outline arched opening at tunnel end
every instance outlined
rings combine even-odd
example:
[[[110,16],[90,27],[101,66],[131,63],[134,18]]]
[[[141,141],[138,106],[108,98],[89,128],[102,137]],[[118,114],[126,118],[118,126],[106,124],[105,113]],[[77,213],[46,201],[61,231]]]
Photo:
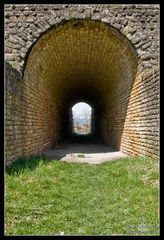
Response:
[[[91,134],[92,124],[92,107],[88,104],[84,102],[78,102],[80,103],[76,103],[72,108],[72,120],[73,124],[72,129],[72,133],[75,134],[82,135],[86,135]]]
[[[71,105],[71,107],[69,109],[69,126],[70,132],[68,137],[68,141],[77,142],[85,142],[93,140],[94,137],[95,139],[95,131],[96,133],[95,124],[95,118],[96,120],[95,111],[95,107],[92,105],[86,102],[78,102]]]

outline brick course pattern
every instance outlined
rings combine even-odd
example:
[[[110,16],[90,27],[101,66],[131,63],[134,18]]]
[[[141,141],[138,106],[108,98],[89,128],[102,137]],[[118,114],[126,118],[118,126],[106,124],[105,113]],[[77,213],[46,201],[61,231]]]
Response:
[[[6,62],[5,97],[5,151],[6,164],[10,163],[18,157],[41,153],[46,149],[58,146],[68,133],[69,127],[69,108],[78,101],[86,101],[94,107],[95,113],[95,123],[98,136],[107,144],[111,145],[132,156],[159,156],[159,5],[54,5],[42,5],[5,5],[5,58]]]

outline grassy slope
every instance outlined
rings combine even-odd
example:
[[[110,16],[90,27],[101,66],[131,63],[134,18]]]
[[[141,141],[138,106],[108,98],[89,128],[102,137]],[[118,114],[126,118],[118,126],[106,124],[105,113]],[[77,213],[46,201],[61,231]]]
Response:
[[[159,201],[159,192],[158,188],[159,169],[158,160],[143,158],[128,158],[106,163],[99,165],[94,165],[71,163],[56,161],[49,162],[40,158],[35,158],[23,162],[27,164],[17,163],[7,169],[6,176],[5,215],[6,235],[55,235],[62,231],[66,235],[110,235],[115,234],[138,235],[159,234],[159,221],[158,217]]]

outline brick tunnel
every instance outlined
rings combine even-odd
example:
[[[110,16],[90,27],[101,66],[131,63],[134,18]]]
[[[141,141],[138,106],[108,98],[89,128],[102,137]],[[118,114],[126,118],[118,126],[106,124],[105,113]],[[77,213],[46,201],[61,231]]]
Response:
[[[26,123],[29,127],[26,133],[26,140],[33,142],[33,148],[31,145],[31,153],[44,147],[54,147],[71,137],[71,133],[70,109],[75,103],[83,101],[93,106],[94,118],[94,128],[93,135],[101,139],[101,141],[120,150],[121,139],[124,127],[130,94],[136,74],[138,62],[137,54],[135,49],[127,38],[116,29],[107,24],[100,21],[88,20],[79,20],[75,20],[65,21],[61,23],[57,27],[53,27],[40,36],[36,43],[32,45],[28,52],[24,68],[24,77],[23,98],[28,97],[29,101],[26,101],[23,108],[27,110],[27,114]]]
[[[55,149],[72,139],[72,123],[71,109],[73,105],[79,102],[85,102],[92,106],[93,118],[91,140],[97,139],[105,144],[131,156],[159,156],[159,33],[159,5],[115,5],[111,4],[103,5],[34,5],[11,5],[5,5],[5,99],[5,163],[9,164],[20,157],[38,154],[51,149]]]

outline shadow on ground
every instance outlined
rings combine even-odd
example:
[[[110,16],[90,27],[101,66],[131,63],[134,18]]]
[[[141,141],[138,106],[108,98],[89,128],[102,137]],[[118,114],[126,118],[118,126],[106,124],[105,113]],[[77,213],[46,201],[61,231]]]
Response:
[[[81,134],[73,133],[67,140],[68,143],[73,143],[88,144],[101,143],[100,138],[93,136],[95,135],[91,133],[85,134]]]
[[[35,156],[27,158],[28,157],[24,157],[17,160],[10,165],[8,166],[6,166],[6,174],[9,175],[17,175],[19,176],[21,172],[25,171],[23,170],[28,170],[32,171],[36,169],[36,168],[40,163],[45,164],[49,163],[48,162],[48,160],[46,156],[44,155],[40,155],[42,156]]]
[[[80,144],[82,143],[66,143],[61,146],[57,149],[51,149],[45,152],[45,154],[49,160],[59,160],[71,162],[81,162],[79,163],[85,162],[91,164],[99,164],[105,161],[109,161],[120,158],[121,157],[125,157],[126,155],[120,151],[115,149],[111,146],[107,146],[101,143],[94,143],[90,144],[85,142],[86,143]]]
[[[68,142],[61,145],[57,148],[48,150],[44,154],[35,156],[21,158],[14,162],[10,165],[6,167],[6,174],[11,175],[20,175],[20,173],[26,170],[30,170],[31,171],[35,170],[38,165],[43,164],[47,164],[49,161],[54,160],[60,160],[72,162],[79,162],[84,163],[82,162],[93,164],[99,164],[105,161],[108,161],[120,158],[120,157],[124,157],[125,155],[111,146],[107,146],[103,144],[97,139],[95,137],[93,140],[92,136],[81,135],[77,134],[79,135],[74,135],[72,139],[71,138],[68,144]]]

